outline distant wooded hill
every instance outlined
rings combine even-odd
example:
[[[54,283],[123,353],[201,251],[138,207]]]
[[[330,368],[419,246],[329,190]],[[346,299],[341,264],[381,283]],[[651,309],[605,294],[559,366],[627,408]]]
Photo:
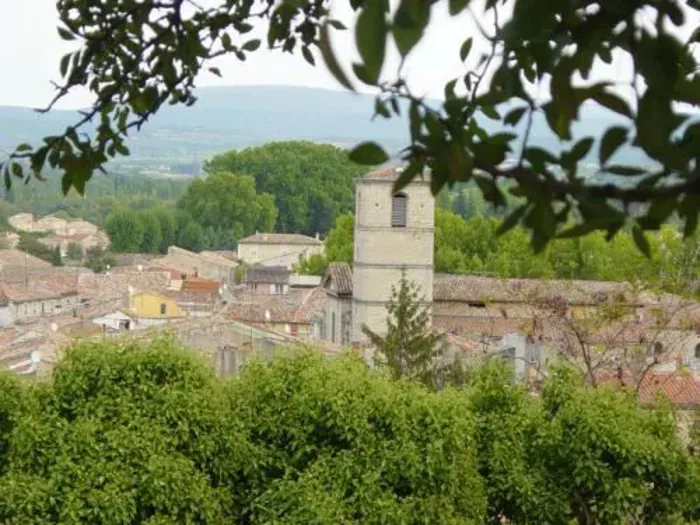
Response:
[[[394,154],[407,144],[408,127],[402,119],[372,119],[374,101],[372,96],[320,89],[285,86],[240,86],[198,89],[199,102],[191,107],[167,107],[143,128],[142,132],[134,135],[129,144],[133,156],[121,163],[144,166],[174,166],[189,162],[198,163],[218,152],[278,140],[308,140],[331,143],[348,148],[363,140],[376,140]],[[0,107],[0,150],[8,150],[20,143],[36,141],[44,136],[53,134],[75,121],[75,111],[56,111],[43,115],[26,108]],[[577,124],[575,130],[578,137],[597,132],[612,120],[609,115],[594,108],[584,110],[585,121]],[[546,135],[544,123],[535,121],[532,137],[535,142],[552,147],[555,137]],[[632,152],[619,153],[618,162],[639,161],[639,156]],[[590,156],[596,158],[595,149]]]

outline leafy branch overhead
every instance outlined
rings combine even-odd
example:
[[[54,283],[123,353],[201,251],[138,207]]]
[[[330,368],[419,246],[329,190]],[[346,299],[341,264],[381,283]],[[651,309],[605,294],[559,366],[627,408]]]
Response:
[[[532,230],[534,247],[541,250],[552,237],[580,235],[598,229],[611,235],[628,226],[642,251],[649,250],[642,231],[656,229],[669,218],[679,217],[689,235],[697,228],[700,197],[700,124],[692,111],[700,101],[700,72],[696,50],[699,32],[686,35],[700,8],[698,0],[622,0],[559,2],[536,0],[489,0],[473,5],[467,0],[402,0],[390,6],[388,0],[347,0],[358,15],[354,36],[360,60],[348,69],[332,49],[332,34],[345,26],[329,17],[330,0],[223,0],[213,7],[203,7],[193,0],[58,0],[62,37],[80,45],[59,63],[63,79],[46,111],[76,87],[88,87],[96,99],[73,126],[35,146],[23,144],[1,163],[5,182],[40,175],[47,165],[62,172],[64,192],[73,187],[81,193],[93,172],[115,156],[129,154],[124,140],[132,129],[136,131],[165,104],[194,104],[194,79],[203,68],[219,75],[211,60],[227,53],[242,60],[263,46],[247,34],[260,22],[267,28],[267,47],[291,53],[298,52],[309,63],[316,64],[314,47],[338,82],[349,90],[358,82],[378,88],[375,112],[386,119],[408,112],[410,142],[400,155],[408,164],[400,185],[428,167],[432,172],[433,192],[459,181],[475,181],[488,201],[499,206],[505,202],[504,190],[524,198],[524,203],[504,223],[504,231],[520,222]],[[471,14],[478,30],[465,30],[464,41],[454,52],[465,64],[445,86],[443,103],[437,106],[414,94],[403,76],[403,62],[392,72],[384,62],[391,41],[405,59],[423,38],[436,3],[446,4],[452,16]],[[616,124],[592,136],[574,138],[571,126],[595,105],[616,116]],[[595,81],[594,64],[611,64],[614,58],[629,62],[631,74],[617,83]],[[549,151],[531,143],[533,120],[543,119],[553,134],[562,141],[562,150]],[[364,142],[350,154],[355,161],[373,165],[389,158],[378,145]],[[642,165],[624,165],[614,159],[622,147],[636,149],[649,159]],[[582,163],[593,156],[601,166],[595,177],[583,176]]]

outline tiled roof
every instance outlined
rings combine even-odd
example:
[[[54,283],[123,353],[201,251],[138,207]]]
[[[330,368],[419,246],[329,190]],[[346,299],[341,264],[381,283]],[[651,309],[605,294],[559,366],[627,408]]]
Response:
[[[593,305],[619,294],[627,301],[633,298],[632,287],[626,283],[594,281],[539,280],[529,279],[505,279],[460,275],[436,274],[434,281],[433,301],[470,301],[527,303],[548,298],[562,297],[570,304]],[[633,299],[653,302],[652,298],[636,297]]]
[[[325,302],[325,293],[320,287],[302,294],[294,296],[284,296],[266,297],[262,300],[250,303],[242,303],[235,305],[232,311],[233,318],[238,320],[256,323],[267,323],[310,324],[314,315],[322,309]],[[269,320],[265,314],[269,314]]]
[[[51,266],[51,264],[43,260],[16,249],[2,249],[0,252],[0,264],[5,265],[33,267],[42,267],[47,268]]]
[[[437,329],[444,330],[450,332],[473,336],[478,335],[490,337],[501,337],[509,333],[524,332],[529,332],[532,327],[532,321],[522,319],[491,317],[475,317],[455,316],[434,314],[432,317],[432,326]]]
[[[2,289],[2,294],[9,302],[18,303],[55,299],[78,294],[74,279],[72,283],[59,280],[53,280],[39,281],[34,279],[26,285],[23,283],[0,283],[0,289]]]
[[[640,403],[645,404],[653,402],[658,394],[664,394],[673,404],[681,406],[696,406],[700,405],[700,380],[689,373],[663,373],[651,372],[644,377],[638,392]]]
[[[79,275],[78,287],[81,297],[96,300],[104,300],[125,297],[131,288],[133,292],[147,291],[158,292],[167,288],[170,281],[170,276],[168,272],[157,272],[116,273],[99,274],[89,273],[83,273]]]
[[[334,284],[338,295],[343,296],[351,296],[353,291],[352,282],[352,271],[348,263],[342,262],[331,262],[328,266],[322,284],[324,288],[327,288],[329,280]]]
[[[200,255],[209,256],[221,257],[230,261],[237,261],[237,255],[235,251],[231,250],[206,250],[201,252],[200,251]]]
[[[164,290],[162,294],[173,299],[177,304],[196,304],[212,306],[218,301],[218,292],[200,291],[168,290]]]
[[[203,292],[213,294],[218,294],[221,284],[219,281],[198,277],[187,277],[182,283],[181,291],[190,292]]]
[[[398,178],[401,168],[401,164],[395,163],[390,163],[378,167],[362,176],[363,179],[380,178]]]
[[[675,405],[683,407],[695,407],[700,405],[700,378],[692,373],[684,370],[679,371],[667,372],[650,371],[642,379],[638,389],[638,399],[641,404],[649,404],[655,402],[658,396],[665,397]],[[635,382],[629,372],[622,372],[604,371],[597,374],[596,380],[600,383],[612,386],[629,387],[635,387]]]
[[[315,238],[304,235],[298,234],[270,233],[263,233],[250,236],[240,240],[238,244],[267,244],[298,245],[310,245],[317,246],[322,245],[321,241]]]
[[[265,283],[288,284],[290,279],[291,271],[287,268],[283,266],[253,266],[247,268],[243,280],[244,283]]]
[[[322,288],[318,287],[311,291],[297,309],[295,315],[297,322],[302,323],[311,323],[315,315],[321,311],[324,307],[326,299],[326,295]]]

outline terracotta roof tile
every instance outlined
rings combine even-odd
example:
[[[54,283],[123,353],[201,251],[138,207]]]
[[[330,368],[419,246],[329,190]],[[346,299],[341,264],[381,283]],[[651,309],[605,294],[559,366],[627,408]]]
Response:
[[[198,277],[187,277],[182,283],[182,291],[187,292],[204,292],[214,294],[218,294],[221,287],[221,283],[215,280]]]
[[[35,268],[36,267],[49,268],[51,264],[43,260],[16,249],[2,249],[0,252],[0,264]]]
[[[682,369],[681,371],[665,372],[650,371],[643,377],[638,390],[638,399],[641,404],[650,404],[656,401],[658,396],[665,397],[675,405],[685,407],[695,407],[700,405],[700,377]],[[596,378],[599,383],[613,386],[626,387],[632,387],[635,383],[628,372],[621,373],[607,370],[598,373]]]
[[[325,288],[328,288],[329,282],[334,283],[336,292],[340,296],[349,296],[353,294],[352,275],[352,271],[348,263],[342,262],[331,262],[328,266],[321,285]]]
[[[473,301],[496,302],[528,302],[561,296],[570,304],[597,304],[601,301],[620,293],[625,300],[629,300],[633,297],[631,284],[615,282],[518,279],[503,279],[462,275],[435,274],[433,301]],[[635,300],[654,302],[653,298],[634,297]]]
[[[310,324],[315,313],[319,312],[325,303],[325,293],[320,287],[303,294],[289,295],[271,297],[267,296],[257,301],[237,304],[233,307],[232,314],[233,318],[238,320],[256,323],[267,323]],[[269,320],[265,314],[269,313]]]

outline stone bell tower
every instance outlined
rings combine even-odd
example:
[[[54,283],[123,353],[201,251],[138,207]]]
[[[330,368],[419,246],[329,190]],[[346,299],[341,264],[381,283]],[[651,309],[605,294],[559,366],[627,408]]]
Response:
[[[369,173],[356,181],[356,200],[353,277],[352,326],[352,342],[363,343],[366,339],[361,329],[364,324],[377,333],[386,332],[386,306],[391,296],[391,289],[400,279],[402,270],[406,271],[406,277],[420,286],[420,293],[428,304],[432,304],[433,286],[434,203],[427,175],[424,179],[418,177],[398,193],[393,193],[393,185],[401,172],[401,168],[390,166]]]

